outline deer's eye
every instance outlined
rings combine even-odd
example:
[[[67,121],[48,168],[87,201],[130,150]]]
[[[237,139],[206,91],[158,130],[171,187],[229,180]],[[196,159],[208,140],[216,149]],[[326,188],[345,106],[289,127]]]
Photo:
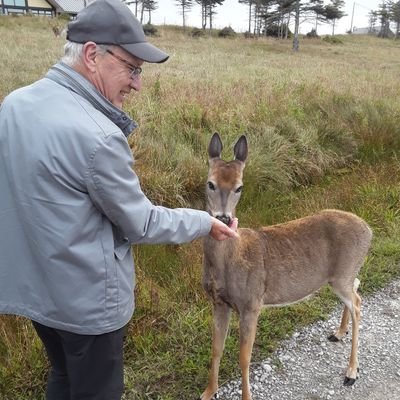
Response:
[[[242,190],[243,186],[238,187],[235,191],[235,193],[240,193]]]
[[[215,191],[215,189],[216,189],[214,184],[213,183],[209,181],[207,184],[209,189],[213,191]]]

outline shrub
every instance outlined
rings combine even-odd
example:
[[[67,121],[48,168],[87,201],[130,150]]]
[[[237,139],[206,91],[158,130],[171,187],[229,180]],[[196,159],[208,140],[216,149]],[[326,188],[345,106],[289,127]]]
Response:
[[[283,26],[281,26],[277,24],[272,24],[268,26],[267,25],[266,33],[264,29],[263,33],[267,36],[278,37],[278,38],[287,36],[286,35],[286,28],[288,32],[288,33],[287,37],[290,38],[294,35],[293,34],[290,30],[291,29],[287,28],[286,24],[283,24]]]
[[[316,31],[317,30],[313,29],[305,35],[307,36],[305,37],[310,38],[319,38],[319,36]]]
[[[228,37],[232,38],[236,36],[236,32],[230,27],[224,27],[220,32],[219,30],[218,36],[220,37],[224,37],[224,38]]]
[[[190,33],[191,36],[195,38],[204,37],[205,35],[205,30],[204,30],[197,28],[193,28],[191,32]]]
[[[335,36],[331,36],[327,35],[322,40],[325,42],[332,44],[343,44],[343,41],[339,38]]]
[[[143,29],[146,36],[154,36],[158,34],[158,29],[153,25],[149,23],[148,23],[144,25],[143,24]]]
[[[61,13],[56,17],[58,21],[63,22],[68,22],[73,19],[68,13]]]

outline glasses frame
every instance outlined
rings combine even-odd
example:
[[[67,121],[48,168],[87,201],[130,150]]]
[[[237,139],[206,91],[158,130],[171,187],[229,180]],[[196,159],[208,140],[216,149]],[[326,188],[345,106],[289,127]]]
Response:
[[[132,64],[123,58],[116,54],[112,51],[108,49],[106,49],[106,52],[116,59],[125,64],[130,70],[130,75],[131,79],[133,79],[137,78],[141,75],[142,71],[142,68],[137,66],[132,65]]]

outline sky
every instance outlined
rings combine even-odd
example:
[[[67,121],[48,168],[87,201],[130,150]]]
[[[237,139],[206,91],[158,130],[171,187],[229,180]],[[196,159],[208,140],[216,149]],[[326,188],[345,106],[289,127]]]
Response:
[[[220,29],[226,26],[230,26],[237,32],[245,32],[248,28],[248,7],[238,2],[238,0],[225,0],[221,6],[217,6],[216,10],[217,14],[214,16],[213,27]],[[335,34],[344,33],[350,29],[353,14],[353,27],[368,27],[368,13],[372,10],[377,10],[382,0],[359,0],[356,2],[352,0],[345,0],[346,5],[344,10],[347,15],[336,22],[335,30]],[[182,17],[181,12],[175,0],[158,0],[158,8],[152,12],[152,23],[158,25],[167,24],[178,25],[182,25]],[[201,24],[201,9],[197,4],[187,13],[186,26],[195,26],[200,28]],[[318,34],[332,34],[332,26],[325,24],[318,27]],[[304,34],[310,31],[314,24],[301,23],[300,28],[300,33]],[[144,23],[148,22],[145,16]],[[326,5],[330,1],[325,1]]]

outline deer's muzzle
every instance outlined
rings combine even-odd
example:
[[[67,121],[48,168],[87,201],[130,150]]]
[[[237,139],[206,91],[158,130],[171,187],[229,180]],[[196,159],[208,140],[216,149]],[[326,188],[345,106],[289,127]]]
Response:
[[[216,218],[225,224],[229,226],[230,225],[232,221],[231,217],[230,217],[226,215],[220,215],[216,216]]]

